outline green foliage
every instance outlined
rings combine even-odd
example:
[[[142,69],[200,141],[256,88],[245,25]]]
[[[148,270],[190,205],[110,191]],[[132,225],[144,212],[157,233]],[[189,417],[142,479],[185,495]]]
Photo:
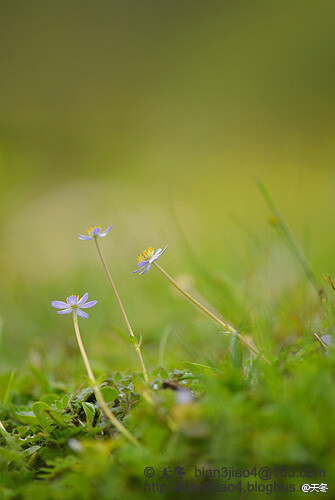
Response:
[[[194,479],[194,471],[234,467],[248,470],[265,466],[285,473],[276,478],[283,487],[290,484],[298,490],[303,483],[327,483],[334,475],[335,432],[331,419],[335,409],[335,351],[323,335],[332,336],[334,327],[334,289],[332,279],[328,280],[333,290],[319,290],[314,272],[290,233],[265,188],[260,187],[276,219],[276,228],[304,273],[297,281],[284,283],[282,287],[269,283],[267,268],[255,278],[244,304],[242,290],[226,298],[220,306],[221,294],[225,294],[227,282],[218,276],[213,284],[211,275],[200,265],[201,280],[214,297],[218,286],[220,293],[216,298],[219,313],[232,307],[237,316],[243,317],[237,327],[249,342],[253,342],[272,362],[269,366],[259,357],[255,358],[241,344],[237,335],[222,334],[219,328],[207,331],[208,318],[198,316],[183,335],[174,334],[173,321],[164,329],[160,343],[153,346],[138,333],[138,342],[130,337],[131,344],[141,345],[144,358],[158,347],[154,356],[162,366],[149,371],[149,384],[145,384],[143,376],[130,369],[124,372],[108,370],[108,363],[99,359],[105,353],[107,340],[95,339],[94,367],[103,397],[111,411],[142,445],[138,450],[113,427],[102,411],[91,387],[83,382],[83,368],[80,363],[78,370],[71,346],[41,358],[35,351],[31,361],[16,371],[3,372],[0,376],[0,392],[2,396],[0,436],[0,498],[13,499],[123,499],[148,497],[146,486],[158,481],[166,486],[174,479],[162,481],[161,474],[164,467],[176,472],[181,466],[185,472],[182,483],[186,489],[195,484],[206,486],[206,477]],[[244,498],[249,478],[241,478],[240,490],[228,495],[233,498]],[[299,478],[299,470],[325,471],[324,477]],[[188,499],[188,493],[175,491],[160,494],[163,498]],[[121,341],[134,354],[127,334],[121,334]],[[290,498],[290,493],[276,493],[273,498]],[[171,303],[171,309],[178,318],[179,305]],[[293,466],[297,474],[288,478],[286,471]],[[149,478],[144,473],[146,467],[152,467],[154,472]],[[217,487],[228,480],[215,478],[213,484]],[[253,476],[252,480],[265,485],[270,483]],[[192,268],[200,267],[192,256]],[[269,269],[273,271],[274,263],[270,262]]]
[[[143,449],[137,450],[113,429],[100,410],[91,388],[87,387],[77,393],[65,394],[59,391],[54,402],[34,401],[32,394],[24,404],[2,408],[3,423],[16,444],[10,448],[3,437],[0,453],[1,494],[3,498],[107,498],[141,498],[144,494],[144,468],[150,466],[155,469],[157,481],[161,467],[171,466],[172,470],[181,465],[186,470],[185,483],[191,483],[194,468],[214,468],[233,465],[248,468],[252,466],[289,467],[324,469],[328,478],[335,473],[333,458],[335,438],[335,431],[328,420],[335,410],[335,358],[332,351],[325,355],[323,348],[314,343],[313,339],[304,339],[297,352],[295,347],[284,351],[273,366],[268,367],[255,360],[241,363],[242,358],[231,351],[231,357],[224,358],[216,368],[194,363],[184,363],[195,370],[175,370],[171,373],[159,367],[151,375],[149,391],[138,376],[116,374],[105,381],[101,389],[111,409],[143,444]],[[178,391],[189,390],[194,399],[182,404],[178,399]],[[301,482],[297,477],[291,480],[298,487]]]

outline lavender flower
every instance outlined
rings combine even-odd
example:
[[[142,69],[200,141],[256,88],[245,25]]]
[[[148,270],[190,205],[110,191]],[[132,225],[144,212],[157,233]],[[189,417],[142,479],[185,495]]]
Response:
[[[50,304],[55,308],[60,310],[56,312],[59,314],[68,314],[74,312],[79,316],[86,319],[89,317],[87,313],[81,310],[81,308],[88,308],[92,307],[97,304],[97,300],[87,302],[88,297],[88,293],[85,293],[81,299],[79,299],[79,296],[71,295],[67,297],[66,302],[60,301],[54,301]]]
[[[87,229],[87,235],[83,235],[79,234],[79,239],[84,240],[90,240],[94,238],[98,238],[106,236],[113,226],[111,225],[108,229],[102,232],[101,231],[101,226],[96,226],[93,228]]]
[[[163,251],[160,247],[155,253],[155,251],[154,247],[148,247],[148,249],[140,253],[141,254],[137,257],[139,270],[138,269],[132,272],[135,273],[140,272],[140,276],[141,275],[147,272],[150,268],[152,263],[156,260],[164,253],[168,246],[168,244]]]

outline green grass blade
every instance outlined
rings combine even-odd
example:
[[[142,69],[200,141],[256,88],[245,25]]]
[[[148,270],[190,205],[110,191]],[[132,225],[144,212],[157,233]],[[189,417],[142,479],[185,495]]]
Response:
[[[261,181],[257,181],[257,184],[263,196],[269,207],[276,219],[279,228],[289,248],[292,252],[295,257],[302,267],[307,277],[318,293],[320,293],[321,285],[315,273],[306,257],[295,241],[284,221],[271,196],[265,185]]]
[[[9,398],[10,392],[12,388],[12,387],[16,372],[14,369],[11,373],[9,381],[7,387],[4,397],[3,402],[3,408],[6,408]]]

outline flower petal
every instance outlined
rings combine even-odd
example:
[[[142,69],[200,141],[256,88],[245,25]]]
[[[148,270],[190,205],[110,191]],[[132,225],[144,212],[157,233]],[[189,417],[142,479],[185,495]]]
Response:
[[[88,314],[80,309],[76,309],[76,314],[80,317],[87,319],[89,318]]]
[[[71,308],[73,307],[67,307],[69,308],[57,311],[58,314],[67,314],[71,313],[73,309]]]
[[[167,249],[168,245],[163,249],[165,250],[163,250],[160,248],[156,251],[154,255],[149,259],[150,264],[151,263],[158,259],[165,251]]]
[[[88,297],[88,293],[85,293],[82,298],[78,301],[77,305],[81,305],[87,301]]]
[[[137,266],[140,268],[132,272],[135,273],[136,273],[144,270],[142,269],[144,268],[148,265],[150,261],[148,260],[144,260],[146,261],[142,261],[138,262]],[[142,274],[141,272],[140,274]],[[144,271],[145,273],[145,270]]]
[[[68,304],[66,302],[60,301],[54,301],[51,303],[52,307],[60,309],[63,309],[68,308]]]
[[[93,238],[92,236],[82,235],[79,234],[79,239],[84,240],[89,240]]]
[[[99,237],[103,237],[107,235],[108,232],[112,229],[113,225],[111,225],[108,229],[103,232],[99,234]]]
[[[142,261],[138,262],[137,266],[141,268],[143,267],[148,263],[147,259],[146,261]]]
[[[143,267],[147,265],[148,261],[142,261],[138,262],[137,266],[140,268],[132,272],[135,273],[140,272],[143,268]]]
[[[165,252],[168,247],[168,245],[167,244],[165,248],[163,249],[165,250],[158,249],[156,252],[157,255],[159,253],[158,257],[159,256],[160,256]]]
[[[78,297],[74,295],[70,295],[67,299],[67,301],[68,305],[72,306],[77,304],[78,302]]]
[[[100,231],[101,233],[101,228],[99,227],[95,227],[92,231],[92,235],[95,236],[99,235]]]
[[[141,275],[145,273],[150,269],[151,265],[150,261],[149,263],[148,261],[147,264],[144,269],[140,274]]]
[[[88,308],[92,307],[97,304],[98,301],[94,300],[92,301],[90,301],[80,305],[81,308]]]

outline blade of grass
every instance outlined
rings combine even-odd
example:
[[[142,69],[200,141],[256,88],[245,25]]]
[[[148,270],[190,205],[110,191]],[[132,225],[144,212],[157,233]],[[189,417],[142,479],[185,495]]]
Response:
[[[16,372],[13,370],[11,373],[7,387],[4,397],[3,402],[3,408],[6,408],[10,393],[12,387]]]
[[[306,257],[294,239],[284,221],[271,196],[265,185],[260,181],[258,179],[257,184],[263,196],[269,207],[276,219],[277,225],[282,235],[283,235],[287,245],[292,252],[295,257],[302,267],[307,277],[316,290],[318,294],[320,293],[321,285],[315,273]]]
[[[5,428],[2,422],[0,420],[0,433],[4,438],[5,439],[8,446],[13,448],[17,450],[21,449],[20,448],[13,437],[10,434]]]
[[[159,346],[159,366],[163,367],[164,365],[164,354],[167,341],[168,338],[171,333],[171,327],[166,327],[162,335]]]

